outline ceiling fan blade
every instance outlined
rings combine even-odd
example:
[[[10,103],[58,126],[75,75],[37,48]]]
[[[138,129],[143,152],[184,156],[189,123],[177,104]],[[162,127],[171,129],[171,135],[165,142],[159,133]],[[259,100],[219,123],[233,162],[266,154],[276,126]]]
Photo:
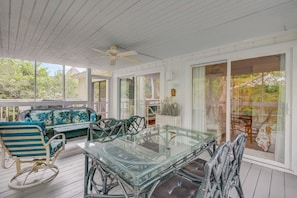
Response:
[[[119,59],[120,59],[132,62],[138,64],[140,63],[140,61],[136,59],[128,57],[119,57]]]
[[[109,56],[111,58],[110,61],[110,65],[115,65],[116,63],[116,58],[118,58],[127,61],[132,62],[138,64],[140,63],[140,61],[136,59],[128,57],[126,56],[129,56],[139,54],[135,51],[131,50],[131,51],[120,52],[118,51],[116,46],[111,46],[109,50],[105,51],[99,50],[101,49],[91,48],[91,50],[92,50],[105,55],[105,56]]]
[[[103,56],[102,54],[102,56],[88,57],[86,58],[91,60],[98,59],[106,58],[106,56]]]
[[[118,55],[116,56],[121,57],[133,55],[136,55],[138,53],[135,51],[128,51],[124,52],[120,52],[116,54]]]
[[[103,54],[106,55],[108,55],[106,52],[95,48],[91,48],[92,50]]]

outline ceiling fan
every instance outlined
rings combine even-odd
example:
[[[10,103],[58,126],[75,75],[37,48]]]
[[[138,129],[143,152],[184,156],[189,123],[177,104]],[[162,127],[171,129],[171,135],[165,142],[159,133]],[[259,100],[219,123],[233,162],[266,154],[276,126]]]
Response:
[[[116,64],[116,60],[119,59],[123,60],[128,61],[139,64],[140,62],[139,60],[132,58],[126,56],[136,55],[138,53],[135,51],[129,51],[121,52],[119,51],[117,46],[113,45],[106,51],[100,50],[101,49],[92,48],[92,50],[100,53],[110,57],[110,65],[114,65]]]

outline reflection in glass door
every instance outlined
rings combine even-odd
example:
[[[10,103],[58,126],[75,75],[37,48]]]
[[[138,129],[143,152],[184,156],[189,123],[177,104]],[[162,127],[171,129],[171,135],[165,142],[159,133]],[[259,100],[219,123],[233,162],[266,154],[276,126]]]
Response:
[[[124,119],[129,118],[129,116],[134,114],[134,94],[135,86],[134,88],[135,82],[134,77],[129,77],[131,78],[124,78],[120,79],[120,119]]]
[[[100,80],[93,82],[93,96],[94,94],[93,103],[93,108],[97,111],[95,112],[100,112],[102,118],[108,118],[109,101],[108,96],[108,80]]]
[[[137,114],[146,118],[148,127],[155,125],[155,116],[159,109],[160,101],[160,73],[155,73],[153,74],[149,74],[140,76],[125,78],[120,79],[120,118],[123,119],[127,118],[131,115]]]
[[[276,55],[272,56],[268,56],[235,61],[231,62],[231,115],[231,120],[232,138],[239,132],[244,132],[248,134],[248,140],[245,147],[252,150],[247,151],[249,154],[283,163],[284,163],[285,135],[285,98],[286,94],[285,79],[286,79],[285,72],[284,55]]]
[[[227,63],[221,63],[219,64],[212,64],[193,68],[192,84],[193,90],[192,119],[192,128],[196,130],[212,132],[217,133],[222,135],[221,138],[225,138],[226,132],[226,79]]]
[[[198,130],[218,133],[222,135],[220,140],[233,139],[239,133],[245,133],[249,136],[246,145],[246,154],[282,163],[285,163],[285,127],[287,120],[285,120],[286,89],[285,55],[276,55],[233,61],[231,63],[230,87],[226,87],[226,79],[227,63],[215,64],[194,67],[192,73],[193,100],[192,109],[192,128]],[[226,94],[227,88],[230,89],[230,107],[226,108]],[[226,137],[226,127],[230,125],[230,137]],[[226,115],[230,115],[230,123],[226,123]],[[230,112],[225,111],[230,108]]]

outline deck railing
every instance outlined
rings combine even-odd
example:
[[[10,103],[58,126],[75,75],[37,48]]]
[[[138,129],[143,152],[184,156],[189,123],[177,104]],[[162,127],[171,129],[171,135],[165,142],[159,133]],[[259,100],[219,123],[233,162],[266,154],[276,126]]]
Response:
[[[17,119],[18,114],[19,110],[19,107],[15,106],[13,107],[0,107],[0,121],[16,121]]]
[[[45,108],[66,107],[72,107],[87,106],[87,101],[41,101],[39,102],[6,102],[0,103],[0,121],[17,121],[18,119],[18,114],[23,111],[28,109],[35,108],[41,108],[39,107]],[[110,115],[108,115],[109,103],[107,102],[97,102],[93,103],[91,108],[93,108],[96,112],[101,114],[102,118],[106,118]]]

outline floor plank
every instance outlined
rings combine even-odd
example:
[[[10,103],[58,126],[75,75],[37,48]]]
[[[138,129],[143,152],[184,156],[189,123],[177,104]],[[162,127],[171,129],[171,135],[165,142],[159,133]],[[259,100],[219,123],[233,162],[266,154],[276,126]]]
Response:
[[[260,174],[257,183],[255,191],[254,198],[258,198],[269,197],[269,193],[271,182],[270,178],[271,179],[272,170],[270,169],[261,167]]]
[[[285,173],[285,197],[297,197],[297,184],[296,179],[297,181],[297,176],[291,174]]]
[[[284,189],[284,172],[276,171],[278,170],[273,170],[272,173],[271,181],[270,194],[270,198],[280,198],[285,197]],[[296,197],[297,193],[295,196]]]
[[[256,188],[259,177],[261,171],[261,167],[257,165],[253,165],[249,170],[249,174],[248,172],[247,176],[243,182],[243,190],[245,197],[254,197],[255,189]]]

